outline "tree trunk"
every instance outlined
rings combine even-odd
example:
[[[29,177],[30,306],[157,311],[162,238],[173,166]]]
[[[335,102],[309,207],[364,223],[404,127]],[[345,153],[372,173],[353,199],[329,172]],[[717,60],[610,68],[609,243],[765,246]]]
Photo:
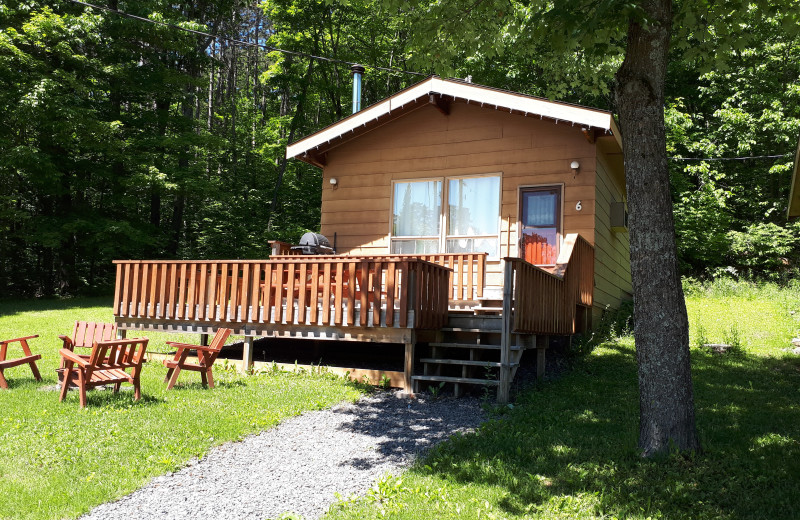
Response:
[[[629,27],[626,57],[617,75],[617,102],[622,130],[630,221],[631,263],[635,305],[635,335],[638,363],[640,399],[640,431],[639,446],[645,457],[671,450],[696,451],[700,449],[695,423],[689,349],[688,320],[678,269],[666,150],[664,115],[664,90],[673,8],[669,0],[652,0],[642,5],[649,20],[647,27],[631,20]]]

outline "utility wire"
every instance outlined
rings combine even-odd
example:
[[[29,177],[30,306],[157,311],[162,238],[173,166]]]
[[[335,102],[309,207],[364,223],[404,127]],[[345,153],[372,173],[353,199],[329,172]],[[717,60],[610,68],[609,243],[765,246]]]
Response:
[[[210,38],[214,40],[223,40],[235,44],[249,47],[253,47],[271,51],[323,61],[353,66],[360,64],[354,62],[322,56],[313,55],[308,53],[283,49],[263,44],[250,42],[191,29],[170,23],[153,20],[135,15],[122,11],[77,0],[68,0],[72,3],[112,13],[127,18],[156,25],[167,27],[186,32]],[[425,77],[429,77],[430,74],[412,71],[384,67],[365,65],[362,63],[360,65],[373,69],[393,73],[400,73]]]
[[[678,161],[739,161],[755,159],[772,159],[789,157],[794,154],[788,153],[787,154],[777,155],[747,156],[749,157],[716,157],[708,158],[686,157],[668,157],[668,159]]]
[[[288,50],[266,45],[213,34],[183,27],[170,23],[153,20],[108,7],[93,4],[79,0],[68,0],[72,3],[108,12],[127,18],[143,22],[166,27],[210,38],[214,40],[221,40],[248,47],[253,47],[294,56],[298,56],[316,60],[347,65],[364,65],[359,63],[301,52]],[[786,154],[739,157],[715,157],[711,158],[689,157],[668,157],[669,160],[680,161],[739,161],[757,159],[773,159],[789,157],[791,153]],[[399,73],[418,76],[429,77],[430,74],[393,68],[365,65],[370,68],[391,73]]]

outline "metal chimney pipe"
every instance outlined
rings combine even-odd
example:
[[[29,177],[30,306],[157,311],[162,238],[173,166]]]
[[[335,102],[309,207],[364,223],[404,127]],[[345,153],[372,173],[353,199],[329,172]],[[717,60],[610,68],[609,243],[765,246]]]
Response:
[[[364,67],[358,64],[351,65],[351,70],[353,77],[353,92],[352,113],[354,114],[361,110],[361,92],[362,76],[365,71]]]

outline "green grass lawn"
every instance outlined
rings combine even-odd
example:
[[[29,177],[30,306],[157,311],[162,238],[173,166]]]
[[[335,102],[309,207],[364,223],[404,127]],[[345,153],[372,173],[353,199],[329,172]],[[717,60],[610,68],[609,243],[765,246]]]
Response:
[[[162,381],[167,370],[159,363],[146,363],[142,375],[143,398],[134,404],[129,384],[118,394],[101,390],[90,391],[87,409],[80,410],[77,393],[72,391],[62,404],[57,399],[55,369],[59,365],[60,334],[70,334],[74,320],[111,321],[110,298],[41,301],[0,302],[0,339],[36,334],[41,337],[30,341],[32,351],[43,356],[37,363],[45,381],[35,382],[27,365],[5,370],[11,388],[0,391],[0,518],[45,519],[77,517],[95,505],[122,496],[145,484],[150,478],[179,468],[189,459],[202,456],[210,447],[270,428],[283,419],[308,410],[325,408],[346,399],[351,401],[362,395],[356,387],[332,376],[274,373],[246,376],[221,368],[215,369],[216,389],[202,389],[199,374],[184,372],[175,389],[167,392]],[[148,350],[164,350],[166,339],[197,342],[198,336],[147,335],[152,338]],[[22,354],[17,343],[11,353]]]
[[[461,436],[445,444],[398,479],[383,479],[366,498],[338,505],[328,514],[327,520],[376,518],[409,519],[524,519],[798,519],[800,514],[800,357],[783,351],[800,326],[800,289],[718,283],[686,292],[692,333],[692,358],[698,428],[705,452],[688,456],[671,455],[655,460],[642,460],[637,451],[638,421],[637,373],[633,340],[629,336],[608,341],[574,364],[573,369],[560,379],[540,384],[519,396],[516,405],[472,434]],[[710,342],[737,341],[739,349],[722,356],[697,348],[698,330]]]

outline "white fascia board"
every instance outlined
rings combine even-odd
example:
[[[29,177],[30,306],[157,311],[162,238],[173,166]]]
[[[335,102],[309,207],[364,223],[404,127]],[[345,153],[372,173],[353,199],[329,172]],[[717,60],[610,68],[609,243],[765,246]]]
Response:
[[[490,106],[495,106],[564,121],[607,130],[611,130],[611,114],[607,112],[554,102],[467,84],[445,81],[435,78],[441,85],[437,92],[455,97],[483,103]]]
[[[393,110],[417,99],[430,92],[432,78],[409,89],[348,117],[333,125],[302,140],[287,146],[286,153],[287,159],[297,156],[328,142],[346,133],[388,114]]]
[[[440,78],[433,77],[414,86],[362,111],[352,115],[325,129],[288,146],[286,150],[286,159],[295,157],[324,144],[383,116],[409,103],[431,94],[439,94],[481,103],[493,107],[507,109],[606,130],[612,130],[614,124],[611,114],[607,112],[569,105],[491,89],[469,84],[444,80]]]

